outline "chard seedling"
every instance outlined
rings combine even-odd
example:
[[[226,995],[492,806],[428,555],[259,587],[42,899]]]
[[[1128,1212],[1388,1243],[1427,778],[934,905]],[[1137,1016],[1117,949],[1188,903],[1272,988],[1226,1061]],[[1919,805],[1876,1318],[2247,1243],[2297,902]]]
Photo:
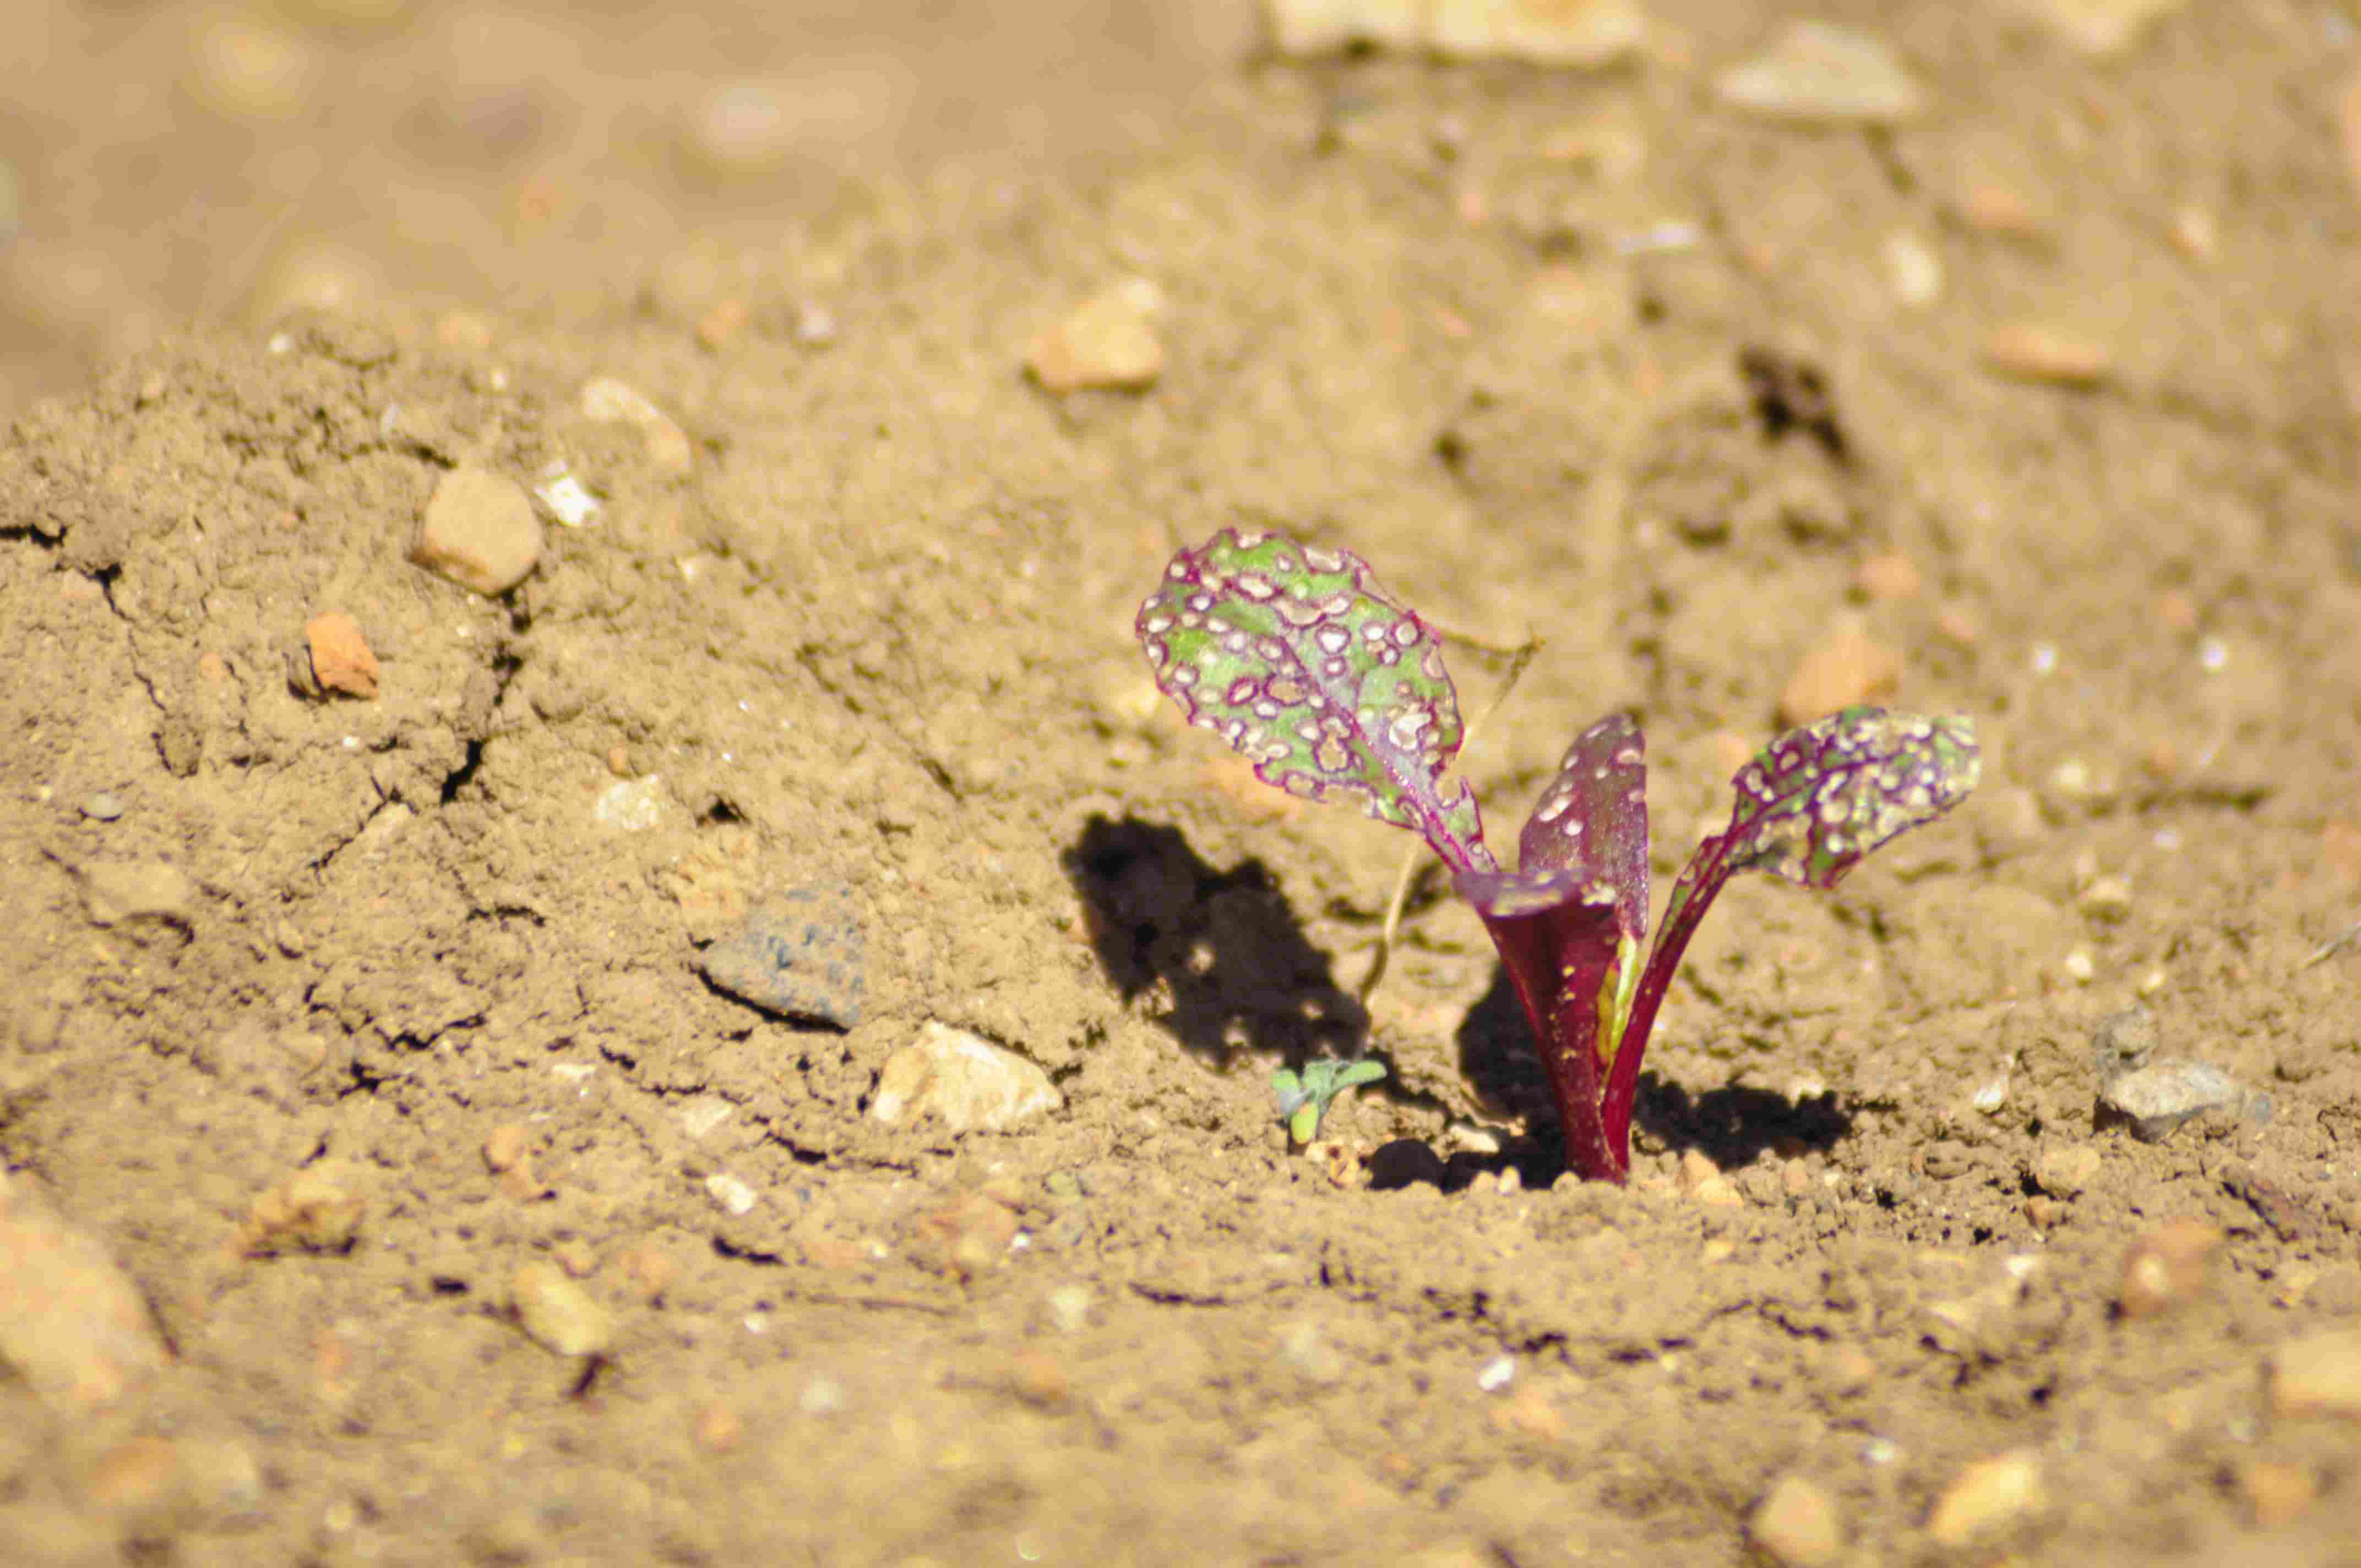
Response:
[[[1727,828],[1705,840],[1675,883],[1652,949],[1641,961],[1649,913],[1649,849],[1643,736],[1631,717],[1612,714],[1578,735],[1520,835],[1520,868],[1503,872],[1484,842],[1477,803],[1465,781],[1444,782],[1464,732],[1436,633],[1378,585],[1365,563],[1342,549],[1305,545],[1277,534],[1224,531],[1198,549],[1181,551],[1140,610],[1136,628],[1158,682],[1194,724],[1213,730],[1251,761],[1263,781],[1310,801],[1357,801],[1370,817],[1418,832],[1453,873],[1456,889],[1480,915],[1532,1025],[1576,1171],[1620,1184],[1629,1174],[1629,1128],[1641,1061],[1674,972],[1706,909],[1734,873],[1758,869],[1812,888],[1832,889],[1861,859],[1902,832],[1941,817],[1975,787],[1981,764],[1971,719],[1852,707],[1783,734],[1735,775],[1736,805]]]
[[[1387,1073],[1383,1064],[1367,1058],[1347,1062],[1320,1058],[1307,1063],[1301,1075],[1284,1067],[1274,1071],[1269,1081],[1280,1113],[1292,1142],[1299,1146],[1312,1143],[1334,1101],[1347,1089],[1381,1080]]]

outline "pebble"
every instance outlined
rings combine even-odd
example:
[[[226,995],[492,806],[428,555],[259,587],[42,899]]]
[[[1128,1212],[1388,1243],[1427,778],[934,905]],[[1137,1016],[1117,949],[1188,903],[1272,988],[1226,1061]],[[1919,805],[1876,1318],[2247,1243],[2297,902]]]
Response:
[[[2045,1490],[2037,1460],[2029,1451],[2013,1451],[1969,1464],[1938,1498],[1928,1519],[1927,1531],[1939,1545],[1957,1548],[2016,1521],[2045,1506]]]
[[[444,475],[425,509],[410,559],[417,565],[487,597],[499,597],[522,583],[536,565],[543,547],[542,530],[529,496],[512,481],[482,468],[458,467]]]
[[[1062,1106],[1063,1096],[1038,1064],[976,1036],[929,1020],[916,1041],[891,1055],[883,1068],[869,1115],[885,1124],[900,1124],[932,1113],[950,1132],[999,1131]]]
[[[125,809],[119,797],[111,792],[99,791],[85,796],[78,806],[82,815],[93,820],[103,822],[112,822],[121,817]]]
[[[1035,338],[1027,350],[1026,367],[1038,385],[1057,395],[1087,389],[1141,390],[1153,384],[1162,370],[1165,353],[1152,323],[1161,308],[1161,291],[1147,279],[1131,278],[1107,288],[1073,309],[1064,319]]]
[[[606,376],[586,382],[579,394],[579,409],[584,418],[595,423],[623,423],[641,432],[644,452],[656,467],[674,474],[686,473],[694,465],[694,447],[683,428],[636,389],[617,378]]]
[[[2198,1296],[2204,1287],[2210,1257],[2226,1238],[2220,1229],[2202,1220],[2185,1216],[2169,1223],[2136,1240],[2126,1254],[2117,1298],[2118,1310],[2127,1320],[2152,1316]]]
[[[642,1299],[652,1304],[661,1300],[672,1284],[677,1268],[669,1255],[651,1245],[640,1244],[626,1250],[618,1261],[625,1280]]]
[[[1710,1158],[1698,1150],[1687,1148],[1680,1156],[1680,1182],[1683,1191],[1695,1201],[1706,1207],[1723,1208],[1743,1207],[1745,1198]]]
[[[154,920],[184,925],[195,895],[194,884],[185,872],[165,861],[95,861],[81,868],[80,885],[90,922],[103,927],[135,920]]]
[[[2284,1345],[2273,1355],[2270,1391],[2273,1409],[2281,1418],[2297,1419],[2326,1414],[2361,1422],[2361,1330],[2345,1329],[2321,1332]]]
[[[1463,59],[1503,59],[1556,67],[1598,67],[1628,56],[1645,39],[1648,18],[1638,0],[1431,0],[1428,4],[1404,5],[1399,0],[1268,0],[1267,10],[1277,50],[1288,56],[1325,55],[1365,45],[1407,51],[1433,50]]]
[[[961,1192],[943,1208],[917,1215],[912,1222],[914,1260],[961,1280],[968,1280],[1005,1261],[1018,1229],[1018,1218],[1008,1207],[982,1191]]]
[[[298,1170],[253,1201],[241,1233],[241,1249],[247,1256],[258,1257],[294,1251],[339,1254],[351,1249],[368,1206],[356,1172],[341,1161],[324,1160]]]
[[[329,610],[313,618],[304,627],[313,677],[321,689],[365,699],[373,699],[378,694],[380,666],[359,627],[346,613]]]
[[[163,1372],[168,1356],[140,1289],[95,1238],[68,1224],[39,1196],[27,1176],[11,1175],[0,1165],[0,1368],[59,1415],[90,1416],[148,1385]]]
[[[575,1358],[605,1355],[611,1349],[617,1331],[614,1316],[554,1262],[533,1262],[517,1269],[510,1281],[508,1303],[521,1327],[533,1340],[555,1354]]]
[[[1298,1321],[1282,1332],[1279,1347],[1279,1363],[1309,1383],[1328,1387],[1343,1380],[1348,1368],[1347,1360],[1314,1322]]]
[[[2077,904],[2084,913],[2103,923],[2116,923],[2127,916],[2134,902],[2133,889],[2127,878],[2120,875],[2108,875],[2096,878],[2077,895]]]
[[[1749,1515],[1748,1535],[1756,1549],[1783,1568],[1815,1568],[1836,1560],[1842,1549],[1842,1529],[1836,1503],[1822,1487],[1806,1477],[1792,1473],[1781,1477]]]
[[[2142,1065],[2154,1052],[2160,1041],[2160,1031],[2154,1013],[2148,1008],[2136,1004],[2105,1016],[2093,1032],[2091,1048],[2092,1066],[2102,1081]]]
[[[2077,1144],[2045,1148],[2034,1160],[2030,1173],[2037,1185],[2053,1197],[2071,1199],[2089,1188],[2100,1171],[2103,1162],[2101,1153],[2089,1144]]]
[[[741,1179],[725,1172],[708,1176],[705,1185],[709,1196],[726,1212],[734,1216],[742,1216],[751,1212],[758,1201],[759,1195],[751,1186]]]
[[[1817,19],[1790,22],[1763,53],[1722,72],[1714,82],[1716,95],[1727,105],[1764,117],[1790,121],[1860,124],[1890,124],[1916,117],[1926,107],[1926,91],[1879,37]]]
[[[1839,632],[1802,658],[1781,690],[1777,708],[1783,723],[1800,724],[1891,691],[1901,674],[1901,658],[1861,631],[1848,629]]]
[[[2103,1120],[2118,1119],[2126,1124],[2136,1139],[2149,1143],[2160,1142],[2194,1117],[2216,1110],[2265,1122],[2269,1114],[2268,1096],[2249,1097],[2235,1080],[2208,1063],[2177,1058],[2152,1059],[2147,1065],[2114,1076],[2102,1086],[2098,1099]]]
[[[2013,9],[2045,25],[2055,36],[2086,56],[2102,57],[2121,53],[2132,48],[2158,17],[2180,9],[2185,0],[2014,0]]]
[[[718,988],[776,1016],[829,1023],[845,1030],[856,1026],[862,1015],[865,987],[865,939],[852,889],[841,883],[814,883],[790,889],[769,899],[754,910],[739,931],[707,948],[700,962],[702,972]]]
[[[560,457],[540,471],[532,493],[557,523],[567,528],[580,528],[596,521],[602,509],[600,503]]]
[[[2307,1512],[2319,1495],[2319,1482],[2310,1468],[2298,1464],[2251,1460],[2237,1464],[2235,1473],[2239,1490],[2247,1502],[2252,1521],[2257,1529],[2275,1530],[2290,1525]]]
[[[666,797],[661,774],[651,774],[644,777],[620,781],[603,789],[593,805],[593,818],[599,826],[621,831],[643,831],[656,827],[662,819]]]
[[[1889,235],[1882,247],[1882,256],[1895,299],[1908,308],[1920,309],[1937,302],[1944,290],[1945,277],[1941,261],[1926,241],[1905,230]]]
[[[482,1148],[482,1158],[489,1171],[497,1174],[506,1172],[522,1165],[530,1157],[533,1138],[530,1128],[520,1123],[507,1123],[496,1127],[487,1137]]]
[[[1988,335],[1984,347],[1985,364],[1999,374],[2023,380],[2077,389],[2091,389],[2105,381],[2113,367],[2113,356],[2103,344],[2036,323],[2019,323],[1999,326]]]

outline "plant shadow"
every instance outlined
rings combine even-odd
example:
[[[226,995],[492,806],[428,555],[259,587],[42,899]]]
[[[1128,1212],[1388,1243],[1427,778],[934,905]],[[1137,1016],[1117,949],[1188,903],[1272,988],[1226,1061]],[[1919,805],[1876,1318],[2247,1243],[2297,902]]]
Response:
[[[1742,1169],[1769,1149],[1789,1155],[1828,1150],[1851,1133],[1852,1116],[1832,1095],[1795,1101],[1770,1091],[1731,1084],[1697,1093],[1643,1068],[1633,1112],[1634,1142],[1675,1149],[1697,1148],[1724,1170]],[[1463,1074],[1487,1104],[1523,1119],[1553,1153],[1561,1155],[1555,1112],[1532,1032],[1505,970],[1496,969],[1492,984],[1468,1014],[1457,1036]]]
[[[1093,815],[1060,861],[1082,898],[1093,949],[1127,1003],[1144,1003],[1150,1016],[1206,1064],[1227,1070],[1246,1050],[1277,1050],[1293,1069],[1316,1057],[1356,1055],[1368,1035],[1367,1015],[1356,1000],[1334,983],[1328,958],[1308,941],[1297,917],[1263,863],[1251,858],[1224,872],[1209,865],[1170,826]]]

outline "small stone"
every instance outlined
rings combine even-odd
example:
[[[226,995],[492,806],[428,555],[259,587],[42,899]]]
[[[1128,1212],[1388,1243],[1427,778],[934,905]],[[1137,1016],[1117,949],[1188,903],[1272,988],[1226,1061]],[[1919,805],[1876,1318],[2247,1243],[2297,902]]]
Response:
[[[378,660],[357,625],[343,612],[331,611],[313,617],[304,627],[313,676],[322,689],[369,700],[377,696],[380,669]]]
[[[705,1185],[709,1196],[726,1212],[734,1216],[741,1216],[751,1212],[760,1198],[753,1188],[738,1177],[725,1172],[708,1176]]]
[[[1307,1382],[1320,1386],[1332,1386],[1342,1381],[1349,1366],[1345,1357],[1338,1351],[1316,1324],[1301,1321],[1283,1330],[1278,1352],[1280,1363]]]
[[[2070,949],[2060,960],[2060,970],[2070,980],[2079,984],[2087,984],[2094,979],[2096,974],[2096,957],[2087,946],[2077,945]]]
[[[1783,1568],[1816,1568],[1835,1560],[1842,1549],[1842,1530],[1836,1504],[1825,1490],[1806,1477],[1791,1473],[1780,1478],[1749,1515],[1748,1535],[1755,1548]]]
[[[2208,1063],[2177,1058],[2154,1059],[2143,1067],[2115,1076],[2102,1086],[2099,1102],[2102,1121],[2121,1120],[2140,1142],[2161,1142],[2191,1119],[2215,1110],[2236,1115],[2249,1109],[2248,1096],[2234,1080]]]
[[[110,822],[116,820],[123,815],[124,807],[120,798],[111,792],[100,791],[85,796],[78,807],[83,816],[94,821]]]
[[[880,1122],[897,1124],[932,1113],[950,1132],[998,1131],[1060,1107],[1064,1098],[1039,1065],[976,1036],[929,1020],[916,1042],[895,1052],[884,1065],[869,1114]]]
[[[1504,59],[1548,67],[1593,69],[1629,56],[1646,38],[1647,20],[1636,0],[1434,0],[1426,18],[1425,45],[1438,52],[1458,59]]]
[[[671,1286],[677,1270],[669,1255],[651,1245],[642,1244],[625,1250],[619,1261],[624,1278],[642,1299],[652,1304],[661,1299]]]
[[[151,920],[185,925],[195,891],[192,882],[179,867],[161,861],[101,862],[92,862],[82,869],[80,882],[87,916],[93,925],[108,927],[126,921]]]
[[[1938,1498],[1928,1519],[1927,1531],[1939,1545],[1957,1548],[2017,1522],[2045,1506],[2045,1491],[2037,1456],[2026,1451],[2013,1451],[1969,1464]]]
[[[2129,914],[2134,899],[2132,887],[2127,878],[2118,875],[2107,875],[2093,880],[2077,897],[2077,905],[2094,919],[2110,924],[2118,923]]]
[[[2236,1485],[2247,1502],[2253,1524],[2260,1530],[2277,1530],[2292,1523],[2309,1510],[2319,1495],[2319,1482],[2310,1468],[2298,1464],[2247,1460],[2235,1465]]]
[[[0,1162],[0,1370],[55,1412],[74,1419],[94,1414],[148,1385],[164,1372],[168,1355],[141,1290],[93,1236],[70,1225],[40,1198],[28,1177],[9,1174]]]
[[[1916,117],[1926,106],[1926,92],[1881,38],[1862,31],[1815,19],[1790,22],[1764,52],[1719,74],[1714,83],[1717,97],[1732,107],[1772,119],[1840,124],[1890,124]]]
[[[2103,1018],[2093,1034],[2091,1049],[2094,1070],[2103,1081],[2146,1063],[2160,1043],[2160,1031],[2153,1011],[2136,1004]]]
[[[2044,220],[2030,200],[2015,187],[1989,180],[1980,180],[1970,185],[1959,200],[1959,215],[1969,226],[1983,234],[2020,240],[2037,240],[2044,234]]]
[[[2084,55],[2101,57],[2121,53],[2130,49],[2158,16],[2180,9],[2185,0],[2014,0],[2012,9],[2047,26],[2053,34]]]
[[[2273,1409],[2280,1418],[2293,1420],[2326,1414],[2361,1422],[2361,1330],[2344,1329],[2319,1333],[2285,1344],[2274,1354],[2270,1385]]]
[[[1805,656],[1791,674],[1778,698],[1778,710],[1783,722],[1798,725],[1891,691],[1902,673],[1900,657],[1857,630],[1844,630]]]
[[[537,1261],[520,1267],[510,1279],[509,1307],[528,1336],[555,1354],[566,1357],[604,1356],[612,1347],[616,1331],[614,1316],[555,1264]]]
[[[552,1255],[570,1278],[578,1279],[588,1278],[598,1271],[598,1255],[589,1244],[578,1239],[560,1242],[552,1248]]]
[[[1897,231],[1885,238],[1881,253],[1895,299],[1905,307],[1920,310],[1936,302],[1942,294],[1945,280],[1942,262],[1927,242],[1908,231]]]
[[[522,1123],[508,1123],[496,1127],[488,1136],[482,1148],[482,1157],[488,1169],[496,1174],[505,1172],[522,1164],[530,1155],[533,1139],[531,1130]]]
[[[534,568],[542,549],[542,531],[526,491],[507,478],[483,469],[461,467],[446,473],[438,483],[426,508],[410,557],[413,563],[485,596],[497,597],[518,586]]]
[[[2047,1147],[2035,1157],[2030,1173],[2037,1185],[2053,1197],[2070,1200],[2089,1188],[2102,1167],[2102,1154],[2089,1144],[2077,1144]]]
[[[917,1215],[911,1222],[914,1260],[964,1282],[1004,1263],[1019,1227],[1017,1216],[1005,1205],[983,1192],[972,1190],[961,1193],[943,1208]]]
[[[2195,1297],[2203,1289],[2210,1255],[2225,1240],[2222,1230],[2201,1220],[2186,1217],[2168,1223],[2136,1241],[2126,1255],[2116,1302],[2120,1314],[2128,1319],[2147,1318]]]
[[[1680,1180],[1683,1191],[1695,1202],[1708,1208],[1736,1208],[1744,1206],[1746,1200],[1734,1184],[1723,1174],[1710,1158],[1696,1149],[1683,1151],[1680,1161]]]
[[[731,296],[718,301],[701,315],[697,324],[696,333],[699,344],[710,352],[719,352],[733,345],[741,334],[751,317],[751,313],[743,299]]]
[[[1021,1401],[1038,1409],[1051,1409],[1066,1404],[1071,1393],[1070,1380],[1062,1365],[1053,1357],[1041,1351],[1028,1348],[1018,1350],[1011,1358],[1007,1380],[1009,1390]]]
[[[2113,356],[2103,345],[2035,323],[2018,323],[1995,329],[1985,341],[1985,363],[1999,374],[2025,380],[2079,389],[2093,388],[2106,379],[2113,367]]]
[[[1923,589],[1923,578],[1918,568],[1907,553],[1894,551],[1869,557],[1856,566],[1851,584],[1857,593],[1871,601],[1894,602],[1916,599]]]
[[[344,1253],[353,1245],[368,1204],[355,1171],[341,1161],[326,1160],[302,1168],[253,1201],[241,1233],[241,1251],[252,1258],[298,1250],[323,1253]]]
[[[87,1502],[143,1535],[169,1529],[172,1516],[183,1511],[187,1480],[179,1453],[169,1438],[149,1434],[131,1438],[112,1447],[93,1461],[82,1476],[82,1491]]]
[[[726,1405],[716,1403],[704,1407],[696,1419],[693,1434],[698,1447],[708,1453],[719,1454],[734,1451],[743,1440],[744,1423],[735,1411]]]
[[[650,774],[642,778],[621,780],[602,789],[593,806],[593,819],[601,827],[627,832],[650,830],[663,819],[665,794],[661,774]]]
[[[644,395],[616,378],[597,378],[586,383],[578,395],[582,417],[595,423],[626,423],[641,433],[644,451],[655,467],[673,473],[685,473],[694,466],[694,445],[681,427]]]
[[[1027,351],[1027,367],[1039,386],[1057,395],[1086,389],[1142,390],[1153,383],[1163,368],[1164,352],[1151,323],[1161,307],[1160,291],[1149,280],[1134,277],[1104,291],[1076,307],[1056,325],[1036,337]]]
[[[841,883],[817,883],[792,888],[763,903],[737,933],[708,948],[699,964],[703,973],[716,987],[777,1016],[824,1022],[849,1030],[861,1021],[865,988],[865,941],[852,889]]]

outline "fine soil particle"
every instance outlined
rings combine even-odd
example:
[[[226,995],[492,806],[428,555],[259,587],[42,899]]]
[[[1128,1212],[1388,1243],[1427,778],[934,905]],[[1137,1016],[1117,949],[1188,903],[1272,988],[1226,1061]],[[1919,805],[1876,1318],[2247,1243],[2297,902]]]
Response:
[[[2353,27],[2332,10],[2006,3],[1839,9],[1619,4],[1613,65],[1595,71],[1391,50],[1276,59],[1253,6],[1064,1],[986,29],[905,0],[821,21],[691,1],[665,29],[610,28],[568,7],[34,3],[0,45],[19,112],[0,150],[0,1537],[22,1562],[1632,1563],[2335,1563],[2361,1535],[2361,540],[2351,345],[2361,338]],[[1255,524],[1348,547],[1439,631],[1473,717],[1541,644],[1459,759],[1499,839],[1603,712],[1645,721],[1660,896],[1778,718],[1867,695],[1978,722],[1982,788],[1824,895],[1742,878],[1701,927],[1647,1060],[1628,1189],[1565,1180],[1545,1085],[1479,921],[1416,864],[1382,983],[1364,996],[1408,839],[1267,787],[1156,696],[1131,626],[1175,549]],[[1270,1075],[1328,1056],[1384,1065],[1291,1151]],[[2124,1125],[2101,1093],[2144,1061],[2221,1090],[2215,1110]]]

